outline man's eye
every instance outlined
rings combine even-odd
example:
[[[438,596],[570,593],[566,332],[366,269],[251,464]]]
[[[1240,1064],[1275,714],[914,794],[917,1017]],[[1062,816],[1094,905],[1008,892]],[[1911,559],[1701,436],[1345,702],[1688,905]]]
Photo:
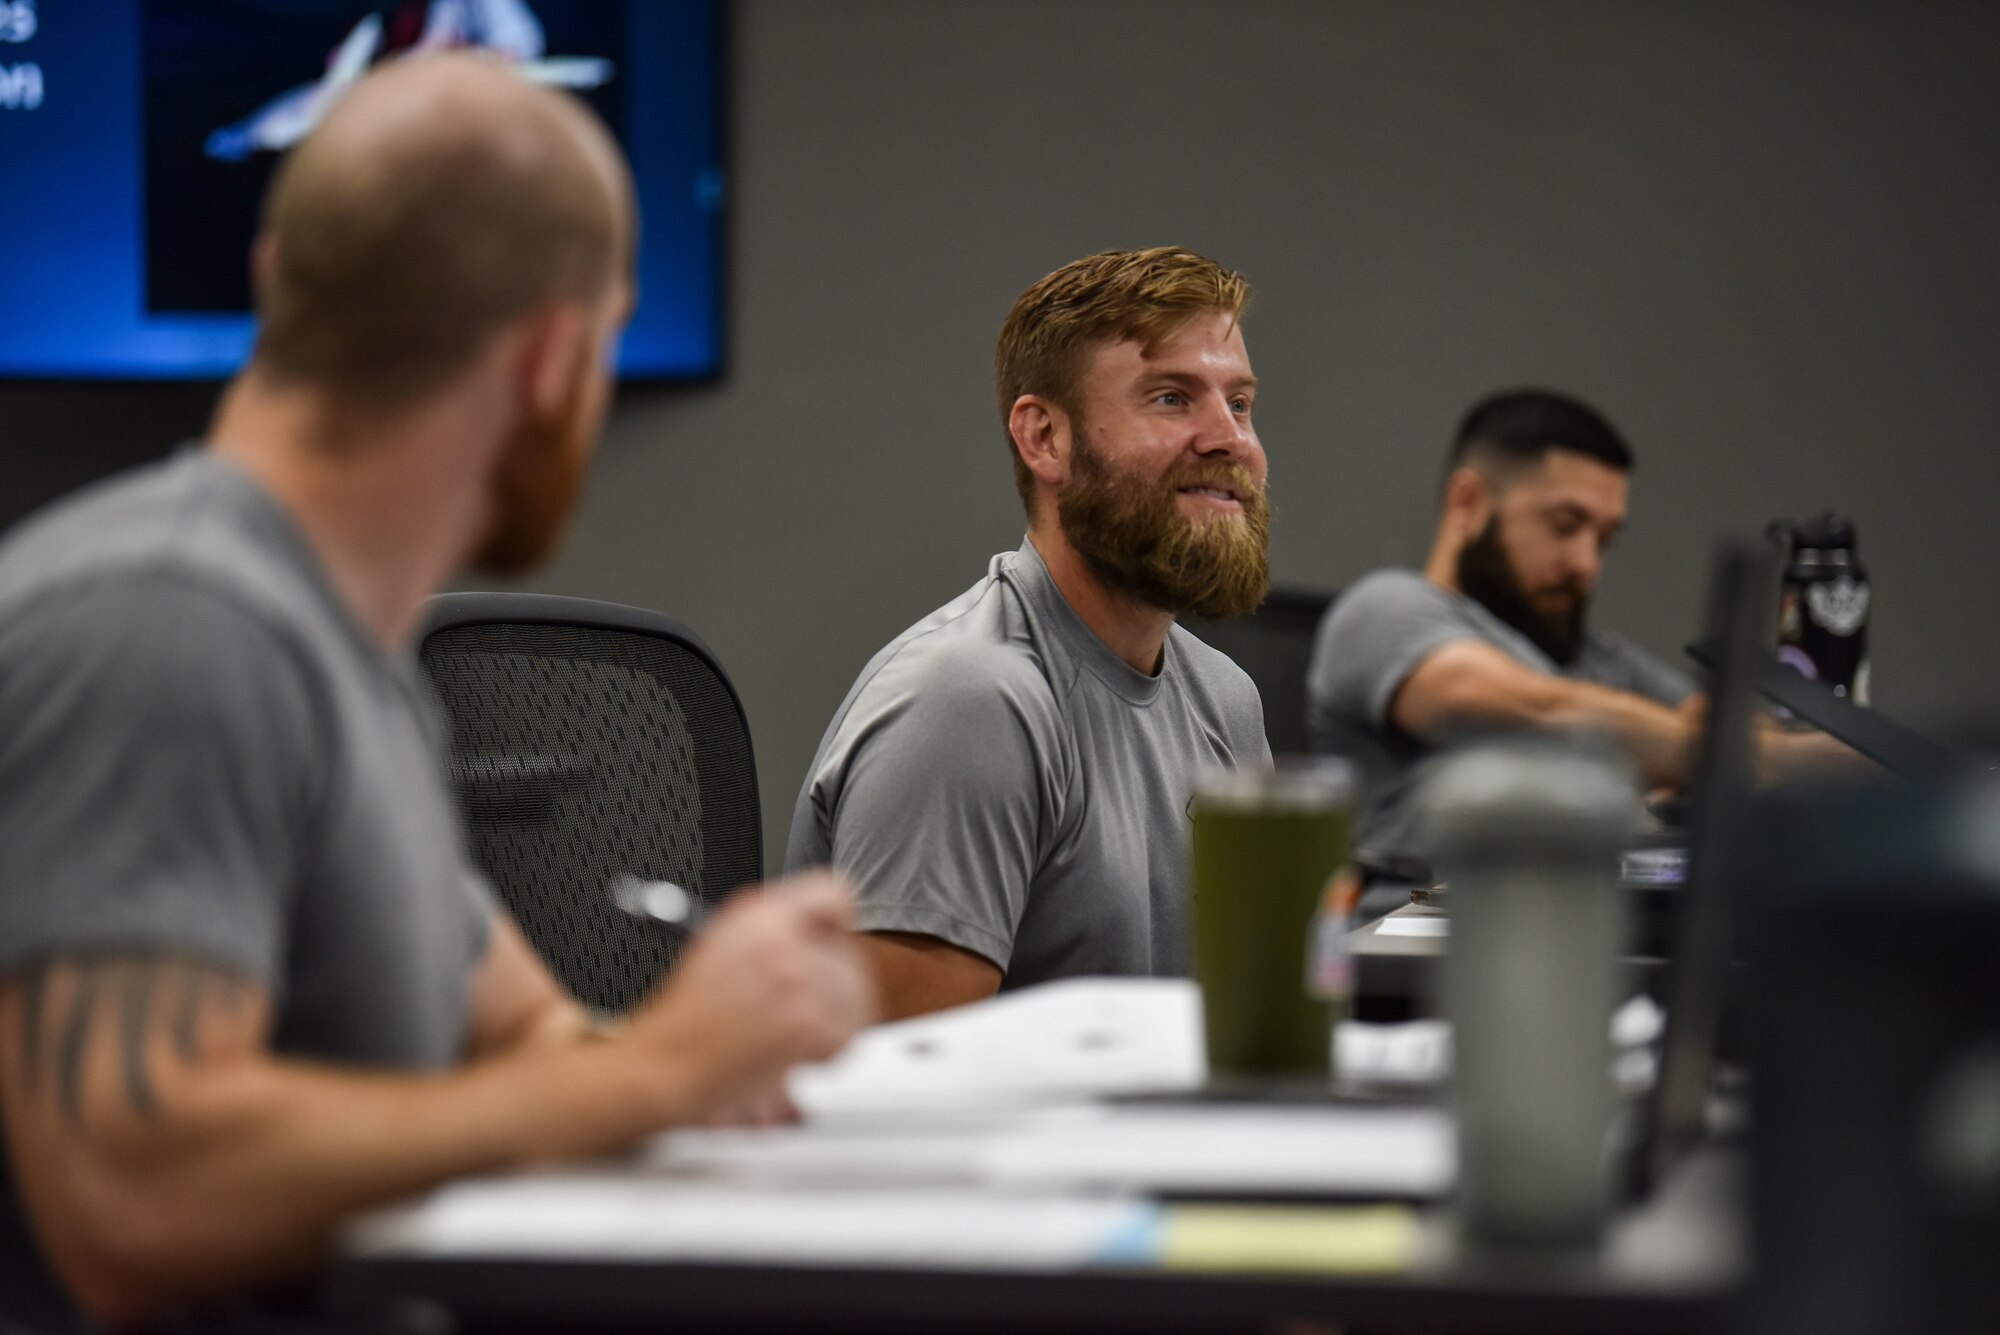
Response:
[[[1155,396],[1155,401],[1170,406],[1182,406],[1185,401],[1184,396],[1178,391],[1163,391]]]
[[[1232,410],[1240,415],[1248,415],[1251,410],[1251,402],[1246,398],[1238,397],[1231,401]]]

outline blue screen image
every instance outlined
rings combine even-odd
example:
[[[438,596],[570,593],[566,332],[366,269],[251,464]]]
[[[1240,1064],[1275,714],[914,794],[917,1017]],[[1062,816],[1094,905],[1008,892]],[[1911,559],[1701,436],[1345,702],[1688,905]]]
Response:
[[[627,379],[707,378],[722,365],[721,0],[68,0],[0,0],[0,377],[49,379],[215,379],[235,372],[255,340],[247,268],[260,198],[283,154],[367,68],[434,49],[477,45],[517,64],[525,77],[567,88],[591,104],[619,139],[632,164],[642,215],[638,310],[619,347],[618,370]]]

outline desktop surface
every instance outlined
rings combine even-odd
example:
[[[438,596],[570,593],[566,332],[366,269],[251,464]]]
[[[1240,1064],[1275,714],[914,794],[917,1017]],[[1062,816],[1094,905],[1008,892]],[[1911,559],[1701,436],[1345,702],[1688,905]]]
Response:
[[[1713,1330],[1729,1320],[1741,1297],[1746,1276],[1736,1202],[1737,1160],[1715,1152],[1690,1159],[1646,1205],[1620,1218],[1597,1255],[1558,1260],[1468,1256],[1455,1246],[1444,1210],[1410,1211],[1411,1245],[1402,1264],[1364,1268],[1300,1265],[1298,1256],[1214,1265],[1214,1259],[1079,1261],[1054,1249],[1035,1256],[1036,1240],[1128,1206],[1153,1219],[1154,1204],[1136,1197],[1045,1197],[989,1192],[903,1199],[904,1225],[873,1244],[813,1228],[808,1216],[830,1203],[794,1200],[802,1226],[758,1256],[732,1259],[671,1244],[650,1246],[628,1226],[616,1247],[578,1235],[562,1212],[539,1211],[540,1243],[532,1231],[491,1249],[427,1247],[377,1220],[358,1231],[331,1279],[336,1295],[347,1298],[416,1298],[444,1305],[470,1330],[619,1329],[673,1323],[677,1329],[1001,1329],[1182,1330],[1267,1329],[1286,1321],[1320,1321],[1446,1330],[1495,1329],[1665,1331]],[[653,1196],[656,1208],[705,1210],[679,1183],[636,1187],[630,1174],[601,1168],[557,1175],[581,1182],[594,1172],[631,1200]],[[1285,1206],[1248,1206],[1238,1214],[1292,1210]],[[515,1225],[537,1224],[525,1211]]]

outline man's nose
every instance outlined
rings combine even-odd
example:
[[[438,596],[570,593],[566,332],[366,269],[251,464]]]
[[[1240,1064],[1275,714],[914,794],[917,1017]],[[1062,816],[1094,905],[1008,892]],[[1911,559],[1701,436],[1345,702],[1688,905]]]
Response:
[[[1256,441],[1246,416],[1235,411],[1227,396],[1218,395],[1205,400],[1197,421],[1196,450],[1206,456],[1224,456],[1242,459],[1255,445]]]
[[[1566,544],[1567,565],[1571,574],[1579,581],[1586,591],[1593,587],[1601,571],[1604,550],[1595,535],[1583,532]]]

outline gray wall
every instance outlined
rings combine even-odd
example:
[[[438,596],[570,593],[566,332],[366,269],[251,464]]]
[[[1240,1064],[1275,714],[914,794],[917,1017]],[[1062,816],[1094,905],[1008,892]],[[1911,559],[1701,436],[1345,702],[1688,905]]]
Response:
[[[1832,505],[1855,514],[1877,586],[1877,703],[1915,722],[1947,722],[1992,706],[1987,666],[2000,658],[1989,521],[2000,476],[1989,437],[2000,424],[1999,6],[1985,5],[1502,4],[816,3],[751,0],[738,6],[733,43],[731,365],[719,385],[627,393],[567,554],[536,586],[658,607],[697,626],[737,676],[758,740],[770,850],[781,849],[797,784],[828,717],[866,657],[906,624],[971,582],[1022,528],[990,399],[991,339],[1017,291],[1057,264],[1102,247],[1186,243],[1246,271],[1259,291],[1247,328],[1279,508],[1274,567],[1281,582],[1337,588],[1374,564],[1421,559],[1440,452],[1455,416],[1480,392],[1517,381],[1562,385],[1601,403],[1641,451],[1631,528],[1608,573],[1597,615],[1668,655],[1695,629],[1706,545],[1718,531]],[[22,462],[55,451],[81,472],[199,421],[199,395],[2,388],[11,506],[62,478],[17,476]]]

